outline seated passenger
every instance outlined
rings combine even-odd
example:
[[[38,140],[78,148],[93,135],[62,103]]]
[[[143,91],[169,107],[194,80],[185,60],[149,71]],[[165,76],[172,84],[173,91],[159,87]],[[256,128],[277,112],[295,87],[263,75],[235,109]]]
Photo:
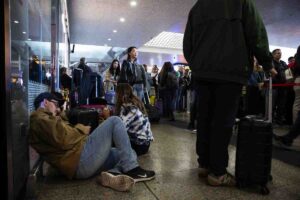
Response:
[[[132,148],[136,151],[137,155],[142,155],[148,152],[150,146],[150,142],[154,139],[150,127],[150,123],[143,103],[138,97],[133,94],[133,89],[129,84],[125,83],[119,83],[117,87],[116,94],[117,98],[116,103],[116,115],[120,116],[124,123],[129,136]]]
[[[51,93],[45,92],[36,97],[34,104],[36,110],[31,114],[30,119],[29,141],[32,147],[51,165],[56,168],[70,179],[85,179],[102,172],[99,178],[100,183],[104,186],[112,188],[119,191],[127,191],[131,189],[135,182],[151,180],[155,177],[155,172],[142,169],[138,164],[136,154],[131,148],[129,139],[124,125],[118,117],[110,117],[100,125],[89,135],[88,134],[91,127],[80,124],[73,126],[59,116],[57,116],[58,104],[57,98]],[[112,143],[117,147],[112,149]]]

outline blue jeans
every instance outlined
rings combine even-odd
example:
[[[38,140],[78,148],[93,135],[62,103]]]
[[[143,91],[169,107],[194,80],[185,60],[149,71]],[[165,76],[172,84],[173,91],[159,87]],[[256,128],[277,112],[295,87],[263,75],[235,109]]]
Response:
[[[122,172],[126,172],[138,166],[137,158],[136,153],[132,150],[130,142],[125,126],[122,121],[119,117],[114,116],[109,118],[96,128],[91,134],[88,138],[82,150],[79,163],[76,174],[76,178],[81,179],[87,178],[92,176],[101,172],[99,171],[107,170],[118,173]],[[116,148],[112,148],[112,142],[114,142]]]
[[[133,87],[133,92],[142,102],[144,98],[144,85],[142,84],[135,84],[131,87]]]

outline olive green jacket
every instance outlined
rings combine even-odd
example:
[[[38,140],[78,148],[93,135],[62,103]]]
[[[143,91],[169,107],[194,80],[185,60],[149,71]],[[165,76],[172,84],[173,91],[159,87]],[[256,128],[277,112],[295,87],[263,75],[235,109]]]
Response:
[[[42,108],[40,108],[33,112],[30,117],[29,140],[30,145],[51,165],[59,170],[71,180],[75,175],[80,158],[81,152],[86,141],[88,136],[84,133],[83,124],[78,124],[73,126],[59,116],[54,116],[49,112]]]
[[[267,34],[263,21],[255,6],[253,0],[198,0],[190,12],[184,35],[183,48],[184,55],[192,71],[193,80],[219,80],[238,83],[242,84],[246,84],[253,70],[253,57],[254,55],[263,67],[265,71],[269,71],[272,67],[272,56],[269,50],[269,46]]]

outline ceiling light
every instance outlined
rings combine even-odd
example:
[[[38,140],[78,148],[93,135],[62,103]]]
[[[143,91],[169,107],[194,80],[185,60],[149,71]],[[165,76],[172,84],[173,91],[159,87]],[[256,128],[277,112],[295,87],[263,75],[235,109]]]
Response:
[[[13,22],[17,24],[20,22],[16,20]]]
[[[108,41],[111,41],[111,38],[108,38]]]
[[[130,6],[133,7],[137,6],[137,2],[135,1],[130,1]]]
[[[125,22],[125,18],[121,17],[120,20],[120,22]]]
[[[113,30],[114,33],[117,33],[117,30]]]
[[[24,31],[21,33],[26,34],[26,32]]]

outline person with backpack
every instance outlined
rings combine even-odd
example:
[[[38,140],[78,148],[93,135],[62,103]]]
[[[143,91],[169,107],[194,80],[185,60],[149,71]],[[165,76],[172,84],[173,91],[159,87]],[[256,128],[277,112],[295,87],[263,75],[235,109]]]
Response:
[[[160,96],[163,100],[163,115],[166,117],[170,118],[170,121],[175,121],[175,116],[174,116],[176,97],[177,91],[179,84],[178,78],[173,66],[174,65],[170,62],[165,62],[160,73],[159,74],[158,80],[159,84]]]

